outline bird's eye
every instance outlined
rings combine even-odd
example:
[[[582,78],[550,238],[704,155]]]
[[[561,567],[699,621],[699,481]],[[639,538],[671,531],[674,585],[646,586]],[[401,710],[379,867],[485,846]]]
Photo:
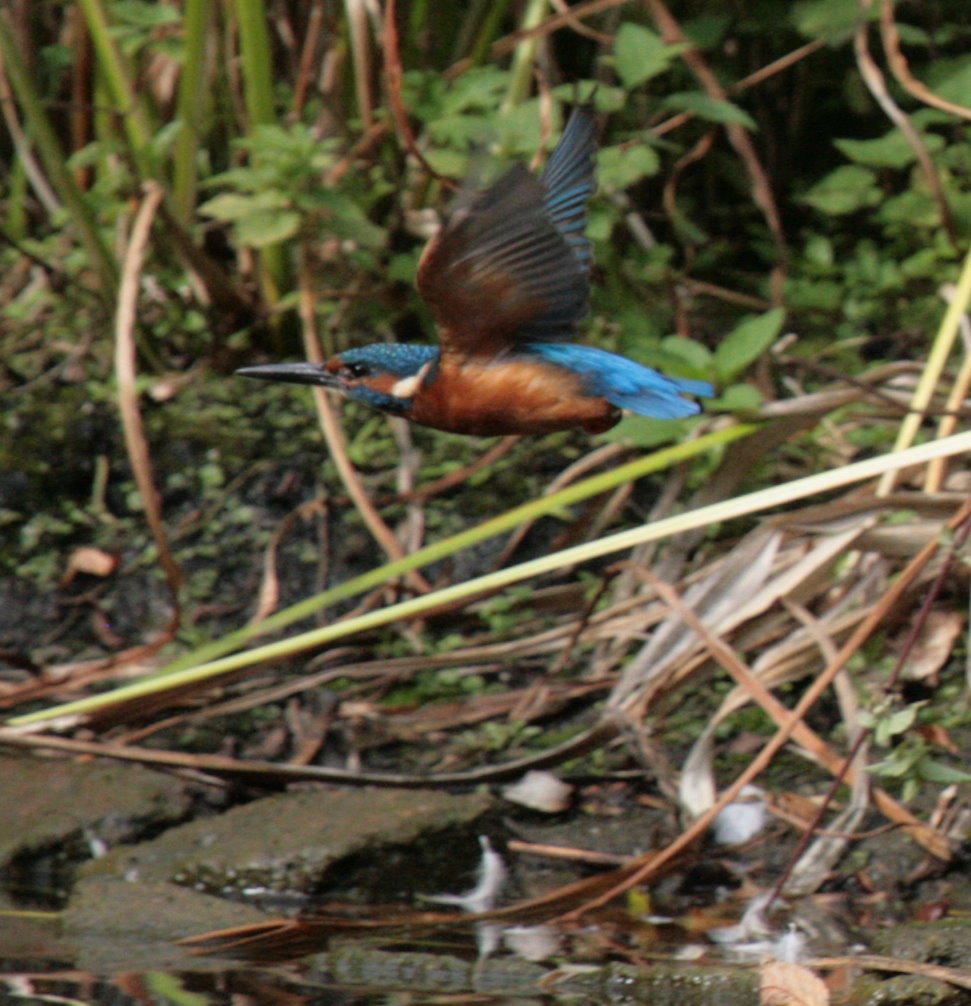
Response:
[[[363,363],[352,363],[344,365],[344,369],[348,376],[357,379],[366,377],[370,374],[370,369],[368,365]]]

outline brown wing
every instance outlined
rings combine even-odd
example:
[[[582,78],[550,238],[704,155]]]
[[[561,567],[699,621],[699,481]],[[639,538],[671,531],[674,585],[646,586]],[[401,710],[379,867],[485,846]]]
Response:
[[[519,164],[487,190],[475,196],[452,214],[439,234],[428,245],[419,264],[417,283],[439,326],[444,353],[491,357],[510,345],[526,340],[569,338],[587,306],[586,268],[552,219],[544,201],[548,195],[546,187]]]

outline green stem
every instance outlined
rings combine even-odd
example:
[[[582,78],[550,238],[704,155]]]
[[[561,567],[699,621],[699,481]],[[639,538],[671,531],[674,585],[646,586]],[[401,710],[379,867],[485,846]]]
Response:
[[[185,40],[184,58],[179,85],[177,116],[180,126],[174,153],[172,209],[176,220],[185,227],[190,223],[195,206],[198,181],[198,149],[203,123],[210,107],[211,98],[206,85],[206,56],[208,36],[212,20],[213,0],[185,0],[184,36]]]
[[[674,465],[751,434],[757,427],[749,425],[740,425],[667,448],[569,486],[549,496],[523,504],[483,523],[426,546],[401,559],[390,562],[282,610],[254,625],[249,625],[176,660],[156,673],[164,675],[242,646],[254,637],[284,628],[335,604],[397,579],[404,574],[438,561],[522,524],[610,490],[617,486]]]
[[[276,121],[272,66],[272,55],[264,0],[235,0],[235,10],[239,31],[245,103],[250,122],[250,133],[259,125],[273,125]],[[264,296],[270,305],[276,304],[283,292],[290,288],[289,273],[281,244],[273,244],[262,248],[260,255],[262,267],[260,280]]]
[[[538,41],[535,35],[524,39],[519,43],[514,52],[506,96],[502,109],[510,109],[520,104],[528,95],[531,85],[536,52]],[[530,0],[520,30],[529,30],[541,24],[547,12],[549,0]]]
[[[7,725],[16,726],[80,714],[177,687],[190,686],[264,662],[283,659],[360,632],[410,618],[559,569],[620,552],[673,535],[793,503],[833,489],[872,479],[884,472],[922,464],[937,458],[971,451],[971,430],[957,435],[819,473],[706,506],[608,536],[414,598],[241,653],[179,670],[160,679],[157,675],[118,688],[113,691],[10,719]],[[696,445],[713,438],[726,439],[726,434],[746,435],[754,430],[752,426],[734,428],[664,451],[641,461],[647,463],[662,455],[669,459],[680,447]],[[392,563],[382,569],[390,569],[400,563]]]
[[[473,45],[469,52],[469,57],[472,63],[478,66],[485,62],[490,47],[499,34],[501,24],[510,4],[510,0],[493,0],[487,4],[486,16]],[[455,61],[459,59],[464,50],[456,46]]]
[[[143,101],[138,96],[132,84],[126,63],[112,36],[106,11],[101,0],[78,0],[97,55],[98,66],[112,101],[115,121],[120,123],[129,145],[138,173],[143,180],[152,179],[162,180],[157,162],[152,152],[151,143],[154,131]]]
[[[925,414],[934,394],[940,386],[942,374],[960,330],[960,326],[971,299],[971,250],[966,255],[955,291],[951,298],[911,401],[910,410],[900,426],[894,448],[900,450],[910,445],[916,437],[925,418]],[[881,480],[877,492],[879,496],[886,496],[893,490],[898,472],[887,472]]]

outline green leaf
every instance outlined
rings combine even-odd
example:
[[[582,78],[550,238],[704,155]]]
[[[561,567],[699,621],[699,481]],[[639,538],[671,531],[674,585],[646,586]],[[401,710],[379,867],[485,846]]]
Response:
[[[968,95],[971,91],[971,59],[966,55],[955,58],[940,57],[929,61],[926,79],[928,87],[942,98],[963,105],[968,104]]]
[[[672,365],[681,364],[694,371],[694,376],[703,376],[710,370],[712,359],[711,353],[703,344],[692,339],[672,335],[660,340],[660,354],[650,354],[647,364],[664,369],[668,367],[667,361],[672,361]]]
[[[858,0],[811,0],[796,4],[791,17],[798,31],[806,37],[813,39],[820,37],[826,38],[833,42],[853,33],[862,17],[873,19],[876,15],[876,8],[866,13],[861,12],[861,6]]]
[[[257,210],[237,220],[235,226],[237,237],[241,244],[258,248],[274,244],[292,237],[299,231],[301,219],[300,214],[291,210]]]
[[[881,745],[886,745],[893,737],[907,732],[914,724],[919,708],[919,704],[912,704],[878,720],[874,729],[875,740]]]
[[[835,145],[846,157],[857,163],[877,168],[883,167],[901,169],[913,163],[916,157],[913,148],[899,131],[893,130],[881,137],[867,140],[839,139],[834,141]],[[929,152],[941,151],[945,143],[944,139],[936,134],[925,134],[923,140]]]
[[[913,768],[913,763],[908,759],[892,757],[870,765],[867,770],[874,774],[889,778],[899,778],[911,772]]]
[[[468,109],[482,109],[493,112],[508,82],[507,73],[499,67],[483,66],[474,68],[452,79],[443,93],[442,110],[445,115],[462,112]]]
[[[280,193],[271,191],[256,195],[246,195],[234,193],[225,193],[208,200],[200,206],[200,212],[219,220],[228,221],[237,221],[258,212],[285,208],[286,204],[285,197]]]
[[[444,147],[428,148],[424,153],[425,158],[435,171],[448,177],[462,177],[468,172],[469,164],[469,158],[466,153]]]
[[[177,24],[180,19],[179,11],[175,7],[164,4],[139,0],[116,0],[111,9],[112,14],[121,23],[144,28],[152,28],[163,27]]]
[[[605,439],[612,442],[623,441],[642,448],[654,448],[669,442],[680,440],[689,428],[690,420],[675,420],[659,419],[638,415],[628,415],[623,418],[620,423],[604,435]]]
[[[394,254],[389,258],[386,268],[386,275],[388,280],[406,283],[410,285],[414,285],[417,269],[418,256],[415,252]]]
[[[926,781],[944,784],[957,783],[971,781],[971,774],[937,761],[926,760],[920,764],[920,774]]]
[[[739,123],[752,131],[757,131],[757,125],[750,115],[740,107],[728,101],[716,99],[697,91],[676,92],[665,97],[663,105],[670,110],[690,112],[705,120],[721,124]]]
[[[828,174],[809,190],[803,197],[803,201],[828,215],[838,215],[850,213],[875,205],[882,199],[882,193],[877,184],[876,175],[870,169],[857,165],[843,165]]]
[[[629,22],[624,22],[617,32],[613,55],[615,68],[625,87],[631,89],[666,71],[673,58],[686,48],[685,44],[669,45],[656,33],[647,27]]]
[[[656,174],[660,168],[660,161],[655,151],[644,143],[631,146],[621,146],[607,147],[600,150],[597,157],[597,176],[603,189],[615,191],[626,189],[642,179]]]
[[[516,105],[509,109],[505,109],[491,117],[485,138],[494,139],[503,158],[530,157],[534,154],[541,143],[541,114],[538,100],[531,100]],[[478,139],[479,143],[484,137],[481,132]]]
[[[710,11],[682,21],[682,26],[685,34],[694,46],[702,50],[710,50],[724,43],[727,35],[736,28],[735,19],[727,12],[714,12],[718,9],[713,5]]]
[[[940,207],[936,200],[928,193],[911,189],[886,199],[880,205],[875,218],[889,224],[902,225],[909,233],[913,233],[915,228],[929,230],[940,226]]]
[[[748,318],[743,321],[719,343],[714,353],[715,370],[720,380],[727,381],[739,375],[773,343],[781,331],[785,318],[785,310],[781,308],[774,308],[761,315]]]
[[[737,413],[754,413],[762,406],[764,399],[758,390],[750,384],[742,382],[730,385],[713,403],[704,403],[705,409],[715,408],[719,411]]]
[[[361,247],[375,249],[385,246],[387,234],[384,229],[368,220],[355,204],[347,203],[345,212],[335,215],[323,222],[324,227],[331,233],[338,237],[352,242]]]

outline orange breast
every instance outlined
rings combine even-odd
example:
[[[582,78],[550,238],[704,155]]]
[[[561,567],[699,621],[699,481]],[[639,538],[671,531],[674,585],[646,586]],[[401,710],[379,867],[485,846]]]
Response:
[[[581,377],[565,369],[536,361],[516,359],[484,365],[466,362],[461,366],[444,357],[432,384],[421,388],[415,398],[409,418],[422,424],[453,432],[486,436],[514,434],[539,434],[579,427],[591,432],[602,432],[617,424],[621,412],[603,398],[583,395]]]

